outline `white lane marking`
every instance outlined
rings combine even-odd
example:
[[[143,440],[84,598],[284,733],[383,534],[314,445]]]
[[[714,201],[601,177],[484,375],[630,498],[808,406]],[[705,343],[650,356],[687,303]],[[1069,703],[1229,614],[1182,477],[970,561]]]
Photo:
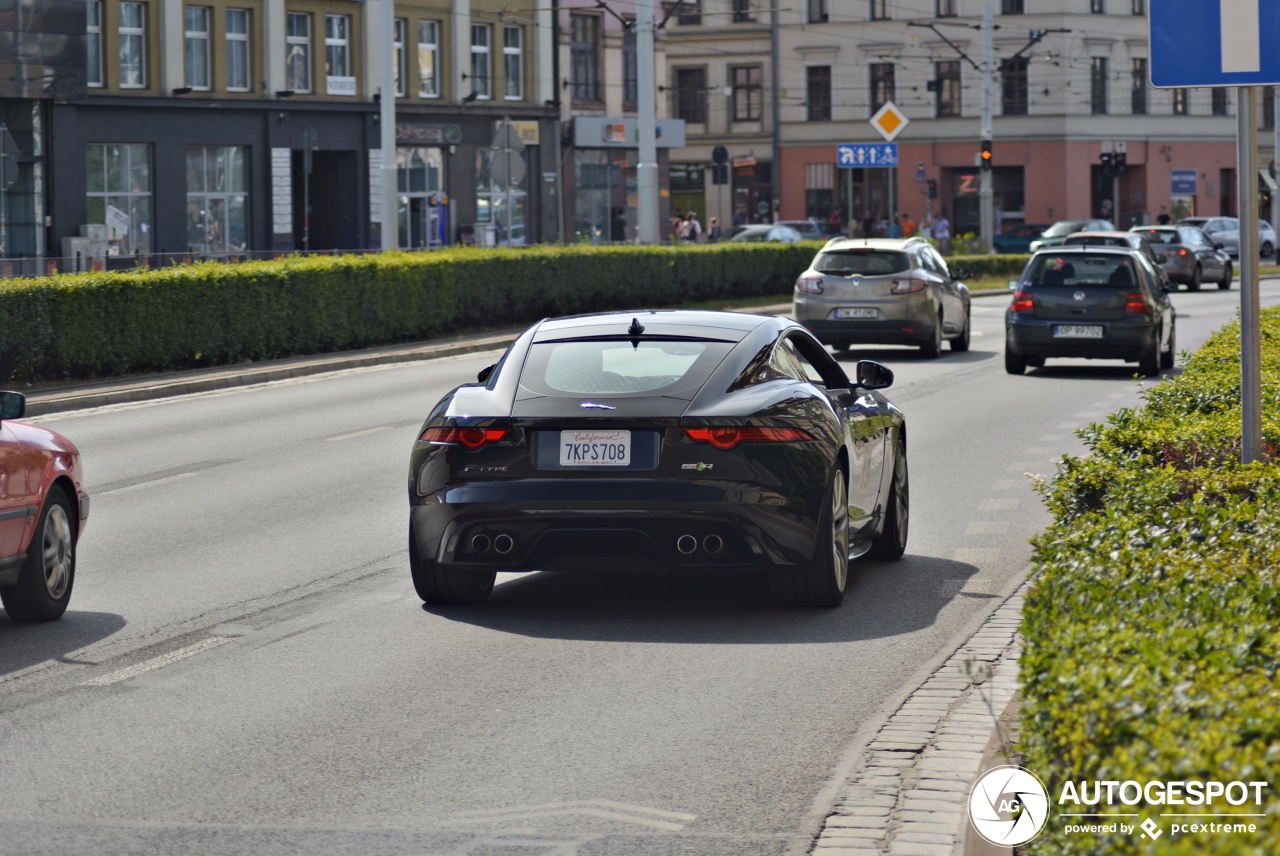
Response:
[[[83,686],[106,686],[124,681],[145,673],[164,667],[220,646],[237,637],[219,637],[215,635],[159,656],[84,682]]]
[[[968,535],[1006,535],[1011,524],[1008,522],[984,522],[976,521],[970,523],[967,528],[965,534]]]
[[[679,813],[598,799],[594,800],[477,811],[456,815],[447,819],[444,824],[495,823],[573,815],[584,815],[671,831],[683,830],[685,823],[696,819],[697,815]]]
[[[185,472],[128,486],[107,491],[96,494],[98,497],[121,494],[178,481],[198,475],[198,472]]]
[[[1260,49],[1260,0],[1219,0],[1221,16],[1220,37],[1222,73],[1242,73],[1257,72],[1261,70]]]
[[[980,566],[992,564],[998,560],[1001,553],[1001,548],[961,548],[955,550],[952,555],[952,561]]]
[[[1026,481],[1022,479],[1002,479],[994,482],[993,489],[998,490],[1011,490],[1028,485]]]
[[[980,511],[1015,511],[1019,506],[1020,500],[1016,499],[988,499],[981,502]]]
[[[378,426],[331,437],[323,438],[327,442],[332,442],[351,439],[376,433],[390,429],[390,426]]]

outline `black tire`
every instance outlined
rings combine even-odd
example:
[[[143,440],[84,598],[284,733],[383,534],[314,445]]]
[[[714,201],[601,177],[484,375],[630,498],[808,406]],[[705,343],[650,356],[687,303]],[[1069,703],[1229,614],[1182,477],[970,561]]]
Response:
[[[409,534],[409,552],[411,576],[418,595],[425,603],[435,605],[484,603],[489,597],[494,587],[496,571],[471,570],[422,558],[419,554],[412,523]]]
[[[1271,242],[1268,241],[1261,244],[1261,256],[1267,258],[1274,256],[1274,247]]]
[[[1228,262],[1224,269],[1224,276],[1218,283],[1219,290],[1229,290],[1231,287],[1233,276],[1233,266]]]
[[[848,495],[844,471],[837,465],[833,471],[824,498],[824,506],[819,525],[819,534],[812,558],[801,566],[777,569],[770,574],[770,586],[774,599],[783,605],[828,608],[838,607],[843,599],[848,579],[849,559]]]
[[[885,560],[896,560],[904,555],[907,543],[910,514],[909,472],[905,445],[900,439],[895,445],[895,462],[889,496],[886,505],[886,519],[880,535],[872,540],[872,545],[869,555],[874,558]]]
[[[970,349],[971,333],[971,318],[970,313],[966,311],[963,330],[960,336],[954,339],[950,340],[950,348],[952,352],[965,352]]]
[[[1196,292],[1200,291],[1202,282],[1202,275],[1203,273],[1201,265],[1197,264],[1193,272],[1192,277],[1187,286],[1189,291]]]
[[[49,490],[17,582],[13,585],[0,590],[0,598],[8,615],[16,622],[44,622],[56,620],[65,613],[72,593],[75,574],[76,525],[69,499],[62,488],[55,486]]]
[[[1006,347],[1004,355],[1004,360],[1006,372],[1013,375],[1021,375],[1025,373],[1027,366],[1027,360],[1023,357],[1012,350],[1006,342]]]
[[[942,314],[938,314],[931,338],[920,345],[921,356],[927,359],[935,359],[940,357],[943,339]]]
[[[1159,375],[1160,371],[1161,356],[1160,347],[1161,332],[1157,330],[1157,335],[1149,347],[1139,357],[1139,373],[1146,377],[1151,377]]]
[[[1174,367],[1176,354],[1176,323],[1171,325],[1168,348],[1167,351],[1162,351],[1160,357],[1160,369],[1171,369]]]

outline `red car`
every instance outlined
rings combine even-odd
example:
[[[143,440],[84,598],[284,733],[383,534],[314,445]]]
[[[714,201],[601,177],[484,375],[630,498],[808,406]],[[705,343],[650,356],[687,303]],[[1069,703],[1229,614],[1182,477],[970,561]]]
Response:
[[[16,421],[25,413],[25,396],[12,392],[0,392],[0,598],[8,615],[15,621],[51,621],[60,618],[67,608],[75,577],[75,550],[89,513],[89,497],[84,489],[80,453],[74,444],[52,430]]]

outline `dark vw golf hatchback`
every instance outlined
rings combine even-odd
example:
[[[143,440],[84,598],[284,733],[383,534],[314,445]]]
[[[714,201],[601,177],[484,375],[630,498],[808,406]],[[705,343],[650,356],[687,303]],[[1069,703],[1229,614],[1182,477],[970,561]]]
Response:
[[[1141,374],[1151,376],[1173,366],[1175,355],[1175,314],[1165,286],[1143,252],[1131,249],[1104,247],[1057,247],[1034,254],[1020,280],[1010,283],[1015,293],[1006,315],[1005,366],[1010,374],[1023,374],[1028,367],[1041,367],[1048,357],[1114,359],[1138,363]]]

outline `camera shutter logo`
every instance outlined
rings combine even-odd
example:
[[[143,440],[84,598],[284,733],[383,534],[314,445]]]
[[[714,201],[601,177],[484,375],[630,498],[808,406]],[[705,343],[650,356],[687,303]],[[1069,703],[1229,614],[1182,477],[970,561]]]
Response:
[[[1013,766],[1002,766],[987,771],[975,783],[969,798],[969,816],[974,829],[986,840],[996,845],[1015,846],[1031,841],[1044,829],[1049,815],[1049,801],[1047,789],[1037,776],[1024,768]]]

